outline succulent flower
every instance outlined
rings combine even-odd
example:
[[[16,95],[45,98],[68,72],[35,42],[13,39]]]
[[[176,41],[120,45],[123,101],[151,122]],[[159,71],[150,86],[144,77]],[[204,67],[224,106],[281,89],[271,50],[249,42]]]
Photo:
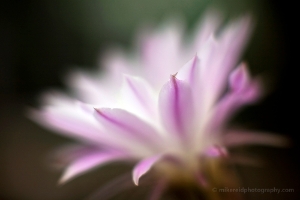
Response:
[[[75,72],[70,75],[68,82],[75,98],[61,93],[49,93],[43,97],[46,105],[40,109],[31,111],[31,116],[37,122],[66,136],[83,141],[81,146],[69,147],[60,152],[62,159],[67,165],[59,183],[64,183],[91,170],[114,161],[120,161],[135,163],[132,173],[133,184],[138,185],[141,177],[151,170],[157,180],[162,180],[166,185],[179,184],[192,184],[203,189],[211,187],[223,178],[217,173],[221,167],[220,161],[240,162],[247,163],[247,158],[239,159],[229,152],[230,148],[242,145],[257,144],[282,146],[284,142],[281,137],[255,131],[230,128],[228,121],[238,109],[259,99],[263,91],[259,79],[251,77],[246,64],[239,60],[251,30],[251,21],[249,17],[243,17],[220,29],[220,18],[211,12],[204,18],[191,43],[183,43],[182,38],[183,31],[176,25],[168,25],[159,30],[142,32],[138,38],[138,44],[137,53],[131,58],[121,51],[113,51],[105,55],[103,64],[105,68],[100,72],[90,74],[82,72]],[[186,65],[180,66],[187,61]]]

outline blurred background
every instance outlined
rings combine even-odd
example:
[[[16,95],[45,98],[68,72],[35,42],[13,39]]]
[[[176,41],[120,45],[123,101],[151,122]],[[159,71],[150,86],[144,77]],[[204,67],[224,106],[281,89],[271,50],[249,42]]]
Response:
[[[258,104],[248,107],[240,112],[234,121],[249,126],[262,130],[288,136],[293,142],[293,147],[286,149],[280,149],[261,147],[254,147],[247,149],[260,155],[269,164],[264,168],[238,167],[243,180],[243,186],[253,188],[292,188],[296,191],[292,193],[269,194],[249,193],[245,195],[245,199],[298,199],[300,182],[299,169],[299,153],[298,125],[296,121],[299,117],[296,111],[299,107],[294,102],[297,91],[295,83],[297,79],[292,78],[296,68],[296,45],[291,35],[298,23],[291,13],[292,5],[287,1],[261,0],[106,0],[74,1],[32,0],[1,1],[0,8],[0,125],[1,129],[0,140],[0,200],[71,200],[82,199],[99,188],[105,182],[130,167],[117,164],[88,174],[60,187],[56,185],[61,172],[50,170],[47,159],[49,152],[62,145],[74,141],[54,134],[26,118],[25,108],[38,106],[38,95],[43,91],[50,88],[58,88],[65,89],[63,78],[68,71],[74,67],[89,69],[94,69],[98,67],[99,57],[103,51],[115,43],[129,50],[132,46],[136,30],[145,23],[158,24],[170,16],[181,16],[186,23],[187,33],[190,33],[204,11],[212,7],[216,8],[223,12],[225,17],[233,17],[250,12],[255,17],[256,23],[255,31],[243,57],[249,63],[252,74],[263,74],[269,89],[268,96]]]

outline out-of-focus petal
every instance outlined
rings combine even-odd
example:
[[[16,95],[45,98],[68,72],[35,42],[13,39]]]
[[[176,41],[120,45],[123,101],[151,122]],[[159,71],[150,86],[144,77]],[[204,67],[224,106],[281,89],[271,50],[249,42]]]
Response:
[[[223,141],[224,145],[228,147],[240,146],[245,145],[267,145],[279,147],[284,147],[288,146],[290,142],[287,138],[282,136],[269,133],[261,132],[256,132],[241,130],[229,130],[224,136]]]
[[[150,125],[136,116],[132,114],[127,111],[120,109],[101,108],[99,109],[95,109],[95,114],[96,118],[106,130],[108,134],[112,135],[117,138],[124,138],[124,143],[128,140],[132,142],[128,145],[132,148],[138,148],[149,151],[152,149],[160,150],[157,147],[158,143],[160,142],[158,138],[158,132]],[[136,152],[141,153],[142,152]]]
[[[59,134],[76,139],[81,140],[89,144],[99,145],[104,147],[108,147],[113,149],[117,149],[125,151],[130,149],[126,148],[132,144],[128,138],[120,140],[121,139],[105,132],[104,129],[95,118],[93,114],[94,108],[87,104],[82,103],[78,102],[73,102],[70,107],[46,107],[41,111],[30,110],[29,116],[39,123],[48,128],[58,132]],[[125,142],[130,143],[125,147]],[[90,111],[93,110],[93,112]]]
[[[216,33],[219,27],[221,22],[220,19],[223,19],[220,17],[220,13],[211,10],[205,14],[204,15],[201,19],[202,20],[199,24],[194,34],[195,34],[194,39],[194,48],[192,48],[194,52],[197,52],[205,43],[212,35]]]
[[[67,106],[67,107],[73,104],[74,103],[74,99],[73,99],[66,94],[58,90],[51,90],[44,92],[39,98],[42,103],[46,105],[53,106]]]
[[[121,91],[122,93],[122,107],[127,110],[146,120],[155,121],[157,114],[157,105],[154,93],[151,88],[150,85],[148,85],[146,81],[141,78],[127,75],[124,75],[123,83]]]
[[[177,136],[179,140],[185,142],[194,126],[194,104],[192,96],[192,92],[188,84],[183,81],[176,79],[175,75],[171,75],[169,80],[163,87],[159,95],[159,106],[161,121],[171,138],[174,137],[173,135]]]
[[[223,157],[227,156],[228,153],[226,148],[220,146],[214,145],[209,147],[205,150],[204,155],[205,155],[209,157]]]
[[[111,81],[112,80],[104,81],[100,81],[97,79],[102,78],[99,73],[98,76],[100,77],[95,77],[95,75],[89,74],[83,72],[77,71],[73,71],[68,77],[67,81],[75,95],[77,95],[78,99],[86,103],[95,104],[102,106],[112,107],[115,106],[116,102],[115,94],[112,92],[115,92],[116,86],[117,84]],[[107,88],[109,87],[110,89]]]
[[[261,91],[260,85],[258,83],[257,79],[250,79],[250,75],[249,75],[245,64],[243,63],[237,67],[231,74],[229,81],[230,90],[215,106],[211,111],[210,120],[208,127],[214,130],[218,130],[222,128],[231,118],[234,113],[245,104],[251,103],[255,101],[260,97]]]
[[[266,162],[256,156],[250,155],[241,154],[243,155],[236,154],[238,155],[234,154],[233,155],[229,155],[231,156],[227,158],[227,162],[229,163],[243,165],[251,166],[256,167],[261,167],[266,165]]]
[[[208,66],[205,66],[205,61],[203,64],[204,69],[206,69],[204,80],[206,85],[208,85],[207,89],[204,96],[205,98],[206,106],[211,107],[217,100],[225,89],[226,85],[227,78],[230,72],[237,64],[239,60],[238,60],[248,39],[249,34],[251,27],[252,29],[250,17],[245,17],[232,24],[222,31],[220,35],[216,37],[216,47],[212,49],[214,50],[213,53],[208,55],[214,55],[214,57],[209,59]],[[203,59],[200,57],[201,61]]]
[[[109,163],[109,162],[121,159],[124,155],[114,153],[106,152],[95,152],[93,153],[89,152],[89,153],[83,156],[77,160],[72,163],[67,167],[60,180],[59,183],[62,184],[77,176],[81,175],[81,174],[91,170],[102,165]]]
[[[262,92],[262,89],[260,83],[258,79],[251,79],[247,67],[246,63],[242,63],[230,74],[229,79],[229,83],[231,92],[237,95],[240,95],[240,99],[244,102],[246,103],[250,103],[256,101],[260,96]]]
[[[59,148],[52,152],[51,153],[49,156],[49,160],[51,161],[51,165],[56,168],[59,169],[64,168],[68,165],[81,157],[90,153],[93,153],[102,151],[104,150],[100,148],[95,146],[90,146],[75,144],[68,145],[64,145],[64,146]]]
[[[156,156],[148,157],[142,160],[137,164],[136,165],[133,170],[133,182],[137,185],[138,185],[140,177],[142,176],[150,170],[152,166],[162,158],[162,155],[154,155]]]
[[[63,135],[74,138],[78,139],[94,144],[102,144],[101,135],[102,131],[101,128],[95,119],[74,105],[72,108],[66,107],[47,107],[40,111],[32,110],[29,111],[29,116],[37,122],[53,130],[57,131]]]
[[[153,33],[149,34],[149,30],[142,35],[141,44],[141,53],[142,61],[141,61],[145,71],[145,75],[151,84],[155,88],[160,89],[165,82],[166,78],[172,73],[176,73],[183,63],[179,63],[181,59],[173,59],[176,58],[180,58],[181,40],[182,32],[180,24],[175,22],[171,22],[160,30]]]
[[[135,76],[137,76],[140,72],[140,68],[137,67],[134,61],[122,48],[118,47],[114,47],[106,52],[102,57],[101,66],[105,66],[105,71],[110,76],[106,77],[108,78],[104,77],[103,78],[110,83],[117,84],[118,87],[121,84],[122,80],[122,75],[125,74],[129,74]]]
[[[243,63],[235,69],[230,75],[229,80],[231,90],[235,92],[238,92],[242,90],[249,84],[250,80],[249,73],[245,64]]]

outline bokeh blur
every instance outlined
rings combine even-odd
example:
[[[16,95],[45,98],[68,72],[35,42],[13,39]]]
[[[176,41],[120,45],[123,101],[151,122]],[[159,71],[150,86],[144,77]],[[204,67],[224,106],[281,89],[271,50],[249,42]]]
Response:
[[[79,200],[96,191],[108,180],[125,172],[128,167],[117,163],[113,165],[85,175],[63,186],[56,185],[60,175],[60,171],[55,171],[49,167],[49,153],[59,146],[74,141],[52,133],[36,124],[26,117],[26,107],[38,107],[38,98],[40,93],[50,88],[67,89],[63,81],[66,74],[73,68],[93,69],[98,68],[100,55],[108,48],[113,45],[121,46],[128,50],[132,49],[136,30],[146,24],[160,24],[165,19],[176,16],[183,19],[188,34],[202,15],[208,8],[219,9],[227,20],[248,13],[254,16],[256,24],[253,35],[250,41],[243,58],[249,65],[252,74],[261,74],[264,78],[268,93],[262,101],[241,111],[233,121],[246,126],[284,135],[293,141],[291,148],[283,149],[277,149],[269,147],[254,147],[243,149],[261,156],[262,160],[266,162],[266,166],[257,168],[237,166],[244,187],[255,188],[293,188],[295,192],[275,194],[245,193],[245,199],[298,199],[300,182],[298,156],[299,149],[298,128],[293,115],[297,106],[292,103],[297,89],[291,77],[294,72],[296,60],[294,42],[290,35],[294,28],[288,24],[297,24],[290,14],[291,5],[286,2],[271,0],[111,0],[72,1],[34,0],[12,1],[1,1],[0,8],[0,125],[1,129],[0,140],[0,200]],[[134,199],[129,194],[125,195],[118,198]]]

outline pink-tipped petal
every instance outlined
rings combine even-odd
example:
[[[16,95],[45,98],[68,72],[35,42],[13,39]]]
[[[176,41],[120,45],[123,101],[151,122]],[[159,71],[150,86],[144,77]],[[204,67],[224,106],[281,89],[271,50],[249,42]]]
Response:
[[[209,127],[215,130],[221,129],[231,118],[236,111],[246,104],[253,103],[259,98],[261,93],[261,89],[259,83],[257,79],[251,79],[247,69],[246,65],[242,63],[238,68],[234,70],[231,74],[229,81],[230,91],[226,94],[224,96],[214,107],[211,111],[210,122]]]
[[[205,98],[205,106],[210,107],[216,102],[226,88],[226,83],[228,76],[231,71],[236,65],[246,43],[248,38],[249,32],[251,28],[251,21],[249,17],[245,17],[235,23],[233,23],[224,30],[221,33],[216,39],[216,45],[217,45],[209,55],[213,55],[213,57],[207,58],[200,58],[202,62],[205,71],[203,79],[207,89],[206,88],[204,96]],[[208,59],[208,62],[204,61]]]
[[[131,75],[124,75],[123,83],[121,93],[122,91],[122,100],[124,108],[133,113],[144,119],[155,118],[157,110],[154,92],[153,92],[151,87],[142,78],[130,76]]]
[[[223,147],[216,145],[214,145],[209,147],[205,150],[204,154],[205,156],[212,157],[226,157],[228,154],[227,149]]]
[[[167,83],[163,87],[160,92],[159,97],[159,105],[160,115],[162,123],[172,138],[173,134],[177,136],[181,141],[184,141],[190,133],[191,129],[193,129],[194,125],[194,104],[191,90],[188,84],[183,81],[179,80],[173,74]]]
[[[140,178],[152,168],[152,166],[162,158],[162,155],[154,155],[156,156],[149,157],[142,160],[138,163],[136,165],[133,170],[133,181],[135,185],[138,185],[139,181]]]
[[[248,71],[247,66],[245,63],[241,63],[233,72],[231,72],[229,79],[229,85],[232,93],[233,93],[238,96],[239,95],[241,100],[246,103],[250,103],[257,100],[260,96],[262,92],[261,84],[260,83],[258,79],[251,79],[250,75]]]
[[[230,75],[229,80],[230,87],[232,91],[237,92],[241,91],[242,90],[248,85],[250,80],[249,73],[247,69],[247,67],[245,63],[241,63]]]
[[[70,164],[70,165],[65,171],[59,182],[59,184],[63,184],[68,181],[84,173],[102,165],[109,163],[109,162],[121,159],[124,155],[106,152],[94,152],[81,157],[77,160]]]

